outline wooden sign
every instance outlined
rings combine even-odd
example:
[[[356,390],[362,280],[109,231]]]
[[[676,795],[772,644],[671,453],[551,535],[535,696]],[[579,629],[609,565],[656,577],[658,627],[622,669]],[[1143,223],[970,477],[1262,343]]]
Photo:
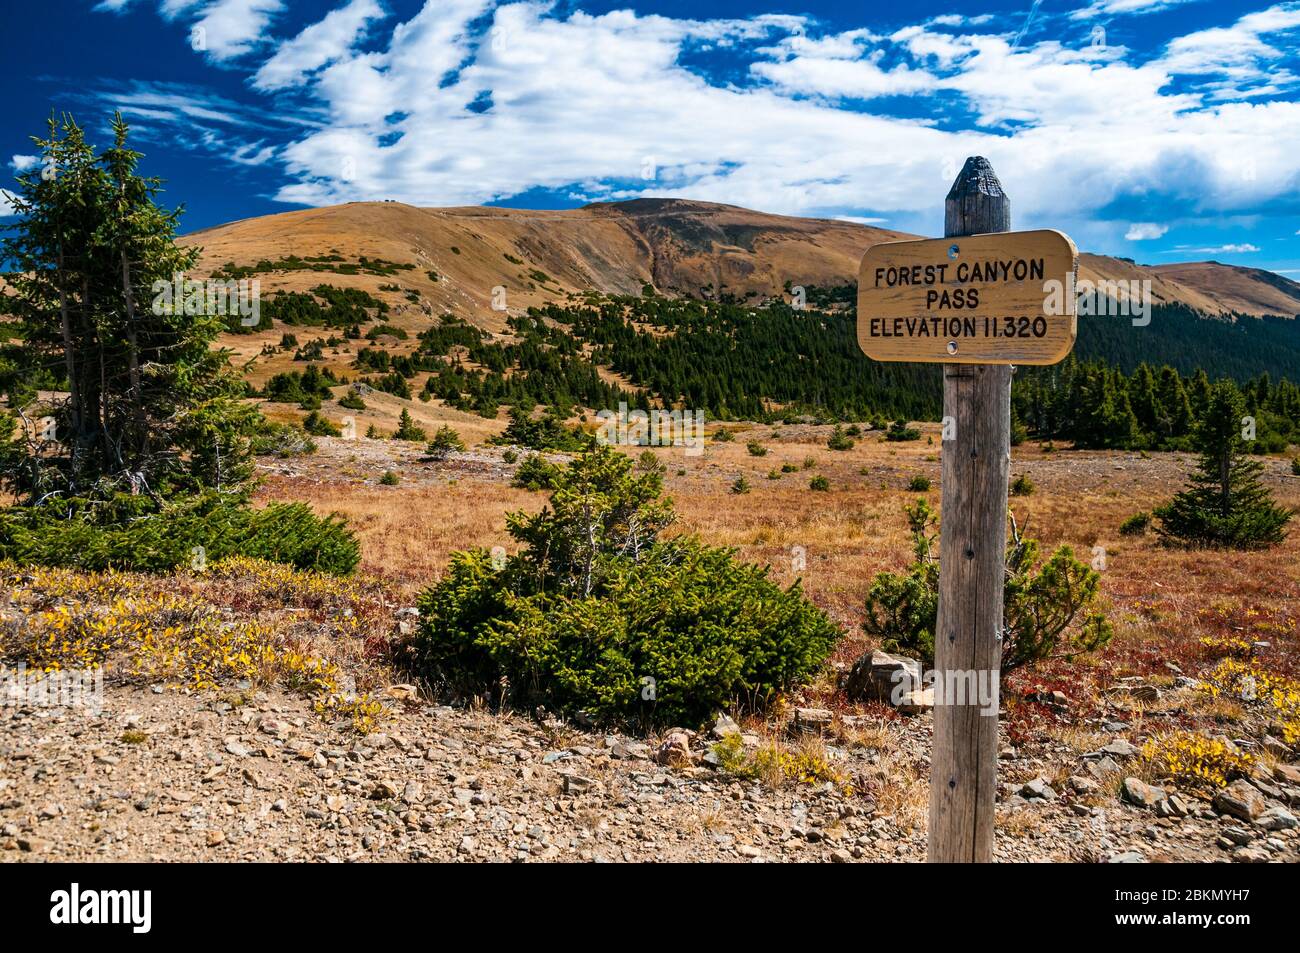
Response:
[[[868,249],[860,266],[858,298],[858,338],[861,349],[871,358],[884,361],[1044,365],[1060,362],[1072,349],[1077,332],[1075,286],[1078,253],[1074,244],[1065,234],[1051,229],[875,244]]]

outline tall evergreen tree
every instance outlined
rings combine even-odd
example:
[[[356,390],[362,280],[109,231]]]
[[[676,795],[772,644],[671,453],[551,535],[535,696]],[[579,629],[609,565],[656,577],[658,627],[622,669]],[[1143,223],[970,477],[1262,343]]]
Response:
[[[194,264],[199,250],[179,248],[174,241],[180,210],[166,211],[155,204],[162,182],[136,174],[140,154],[127,148],[128,127],[119,114],[113,118],[114,146],[97,155],[71,116],[50,120],[48,138],[33,138],[42,158],[39,165],[17,177],[18,187],[12,199],[18,218],[0,244],[0,256],[16,266],[9,278],[11,293],[0,300],[0,310],[15,317],[30,366],[56,374],[68,396],[57,408],[55,438],[5,475],[15,490],[37,496],[56,490],[75,495],[120,489],[157,494],[180,488],[229,487],[249,476],[247,434],[257,414],[238,399],[244,389],[228,368],[226,353],[213,347],[224,318],[177,302],[155,307],[153,289],[155,281],[170,283]]]
[[[1156,530],[1167,540],[1191,545],[1257,548],[1279,543],[1285,537],[1285,526],[1295,513],[1274,503],[1270,491],[1258,480],[1263,464],[1244,455],[1242,429],[1247,404],[1238,388],[1227,380],[1212,386],[1205,411],[1195,434],[1196,445],[1201,455],[1197,471],[1191,475],[1189,488],[1175,496],[1169,504],[1155,511],[1160,523]]]

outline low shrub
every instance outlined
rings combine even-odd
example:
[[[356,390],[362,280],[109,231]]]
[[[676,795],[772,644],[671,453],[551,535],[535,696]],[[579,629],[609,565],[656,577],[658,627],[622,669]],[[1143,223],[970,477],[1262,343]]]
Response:
[[[413,649],[420,674],[459,690],[619,722],[694,724],[734,703],[757,708],[813,676],[843,633],[793,585],[784,590],[769,580],[767,569],[736,560],[734,550],[710,547],[689,536],[661,540],[660,533],[674,520],[670,501],[661,499],[662,479],[658,472],[635,473],[630,459],[606,447],[594,447],[559,472],[548,507],[539,514],[512,513],[506,529],[522,546],[502,563],[482,548],[456,553],[444,578],[420,597],[422,627]]]
[[[1112,626],[1102,613],[1094,611],[1101,575],[1075,557],[1069,546],[1062,546],[1040,564],[1038,542],[1021,537],[1014,526],[1006,555],[1001,670],[1005,672],[1049,658],[1070,658],[1102,648],[1114,634]],[[914,562],[905,573],[878,573],[867,596],[864,630],[881,641],[882,648],[920,658],[928,666],[934,660],[934,634],[937,624],[939,576],[934,512],[926,501],[920,500],[906,510],[913,540]]]
[[[81,499],[56,499],[32,507],[10,507],[0,511],[0,557],[19,564],[76,568],[86,570],[129,569],[148,572],[164,572],[233,556],[245,556],[333,573],[350,573],[359,562],[359,543],[338,516],[317,517],[305,503],[277,503],[255,510],[243,498],[209,493],[157,504],[148,497],[118,497],[106,502]]]
[[[1036,488],[1031,478],[1026,474],[1022,473],[1015,478],[1011,483],[1009,489],[1010,495],[1015,496],[1025,496],[1032,495]]]
[[[1151,514],[1144,511],[1131,515],[1122,522],[1119,528],[1120,534],[1126,536],[1144,535],[1151,524]]]
[[[512,485],[519,488],[535,491],[552,489],[561,470],[558,465],[550,463],[539,454],[529,454],[518,466],[512,480]]]
[[[927,492],[932,488],[932,483],[929,477],[922,475],[914,475],[910,480],[908,486],[908,490],[912,492]]]
[[[825,476],[818,475],[810,479],[809,486],[810,490],[816,492],[826,492],[831,488],[828,480]]]

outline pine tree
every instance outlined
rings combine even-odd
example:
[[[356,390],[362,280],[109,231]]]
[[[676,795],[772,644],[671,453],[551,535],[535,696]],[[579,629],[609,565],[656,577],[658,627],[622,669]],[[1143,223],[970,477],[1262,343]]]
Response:
[[[15,317],[28,363],[55,375],[68,398],[55,410],[57,452],[33,455],[38,465],[9,469],[4,476],[13,489],[35,497],[57,489],[73,495],[122,489],[159,495],[178,489],[229,488],[250,476],[248,439],[258,414],[242,403],[243,386],[228,369],[227,354],[212,348],[224,319],[175,302],[158,304],[152,290],[156,282],[171,282],[195,263],[199,249],[178,247],[174,241],[180,210],[166,211],[155,204],[162,182],[135,173],[140,154],[127,148],[128,127],[120,115],[115,115],[113,147],[97,155],[72,118],[50,119],[48,139],[33,138],[42,156],[41,166],[18,176],[13,202],[19,217],[0,246],[0,256],[15,265],[0,310]]]
[[[1285,536],[1285,527],[1295,512],[1275,505],[1270,492],[1259,480],[1262,464],[1245,456],[1241,425],[1247,404],[1234,383],[1225,380],[1211,387],[1205,411],[1194,437],[1201,456],[1197,471],[1190,476],[1190,488],[1176,495],[1170,503],[1154,512],[1160,521],[1157,532],[1169,541],[1191,545],[1254,548],[1280,543]]]

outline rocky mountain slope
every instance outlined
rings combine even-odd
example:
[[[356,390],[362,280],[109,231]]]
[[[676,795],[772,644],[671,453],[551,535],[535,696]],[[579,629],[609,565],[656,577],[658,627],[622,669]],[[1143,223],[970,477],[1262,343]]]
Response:
[[[363,288],[401,308],[414,304],[407,292],[420,296],[419,309],[435,312],[450,308],[486,328],[500,328],[505,312],[492,309],[493,288],[504,288],[509,310],[591,290],[609,293],[638,293],[649,283],[662,293],[713,296],[725,291],[740,298],[777,296],[788,285],[840,285],[854,282],[862,253],[873,243],[917,236],[843,221],[773,215],[732,206],[677,199],[640,199],[565,210],[525,210],[481,207],[421,208],[391,202],[368,202],[297,211],[234,222],[184,236],[184,242],[202,246],[201,272],[226,265],[334,255],[353,263],[362,257],[416,266],[400,275],[401,292],[380,290],[394,283],[377,274],[331,275],[325,280],[340,286]],[[1183,303],[1205,314],[1300,315],[1300,284],[1267,271],[1208,262],[1147,266],[1110,256],[1081,255],[1081,279],[1151,279],[1156,303]],[[304,290],[322,281],[318,271],[278,269],[261,274],[263,294],[278,289]]]

